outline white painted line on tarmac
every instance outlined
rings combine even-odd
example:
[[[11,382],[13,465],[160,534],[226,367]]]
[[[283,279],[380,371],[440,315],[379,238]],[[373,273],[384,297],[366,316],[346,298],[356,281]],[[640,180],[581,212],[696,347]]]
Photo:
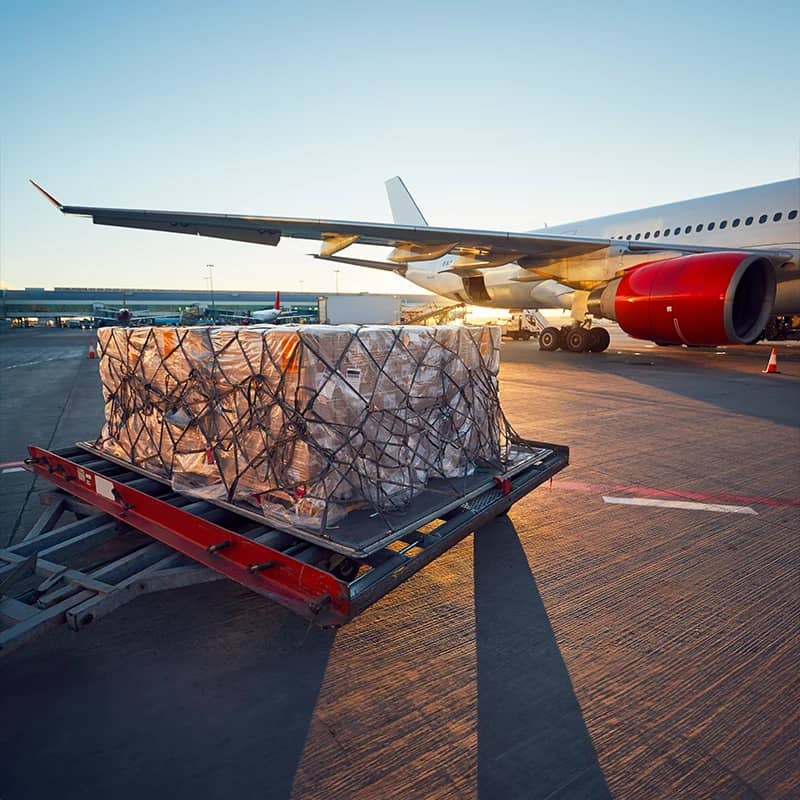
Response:
[[[56,356],[40,360],[19,363],[5,366],[1,369],[5,370],[9,370],[17,368],[42,364],[60,360],[81,358],[85,356],[81,354],[70,354],[66,355]]]
[[[709,511],[755,515],[759,514],[752,507],[746,506],[704,503],[688,501],[668,500],[649,498],[603,496],[604,502],[610,504],[618,504],[639,506],[672,508],[688,510]]]
[[[41,361],[30,361],[28,362],[23,362],[18,364],[14,364],[4,367],[5,370],[34,365],[41,363]]]
[[[19,472],[23,472],[26,470],[22,467],[13,467],[9,468],[6,468],[2,469],[2,474]]]

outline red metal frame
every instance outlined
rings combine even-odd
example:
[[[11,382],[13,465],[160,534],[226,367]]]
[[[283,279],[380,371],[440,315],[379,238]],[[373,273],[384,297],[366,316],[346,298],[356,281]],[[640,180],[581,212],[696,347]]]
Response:
[[[38,447],[29,446],[30,460],[25,464],[29,470],[104,512],[164,543],[200,563],[322,625],[342,625],[350,618],[350,600],[348,587],[329,573],[294,559],[279,551],[222,527],[151,496]]]

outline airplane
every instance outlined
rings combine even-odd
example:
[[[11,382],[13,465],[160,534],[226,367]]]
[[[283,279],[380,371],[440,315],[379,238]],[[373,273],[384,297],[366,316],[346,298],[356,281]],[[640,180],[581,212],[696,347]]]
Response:
[[[96,327],[100,327],[113,325],[132,326],[152,324],[154,318],[153,314],[146,310],[135,313],[128,308],[126,302],[125,291],[122,291],[122,305],[118,308],[102,303],[94,303],[91,308]]]
[[[520,233],[429,226],[402,180],[397,176],[386,183],[394,224],[387,223],[122,209],[63,205],[35,182],[30,182],[64,214],[89,216],[97,224],[207,236],[276,246],[284,236],[321,241],[318,259],[391,271],[437,294],[461,302],[497,308],[570,308],[573,323],[564,329],[547,327],[539,334],[540,349],[601,352],[610,345],[608,330],[593,324],[593,318],[613,320],[630,336],[663,344],[709,345],[754,343],[768,327],[786,325],[789,318],[800,313],[800,178],[649,208]],[[386,262],[339,255],[353,244],[392,246]]]
[[[290,305],[281,306],[280,295],[280,291],[277,291],[274,307],[270,309],[256,310],[248,313],[248,318],[260,323],[269,323],[277,321],[284,313],[292,310]]]

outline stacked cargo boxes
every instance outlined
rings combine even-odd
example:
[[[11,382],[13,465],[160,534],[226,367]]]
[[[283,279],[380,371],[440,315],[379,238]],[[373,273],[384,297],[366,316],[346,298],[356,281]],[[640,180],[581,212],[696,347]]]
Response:
[[[499,407],[497,389],[500,331],[497,327],[351,326],[296,326],[100,329],[98,336],[106,420],[99,444],[111,454],[171,482],[176,491],[258,505],[266,518],[280,527],[298,525],[319,531],[337,523],[349,510],[367,506],[382,512],[402,509],[433,479],[454,479],[470,474],[477,466],[502,464],[509,430]]]

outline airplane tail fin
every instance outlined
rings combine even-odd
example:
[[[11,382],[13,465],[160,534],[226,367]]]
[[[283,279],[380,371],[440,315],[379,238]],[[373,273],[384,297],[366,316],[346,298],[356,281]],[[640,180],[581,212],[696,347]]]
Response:
[[[385,185],[393,219],[396,224],[419,226],[428,226],[425,218],[400,177],[396,176],[386,181]]]
[[[279,310],[281,309],[280,300],[280,292],[279,289],[276,293],[276,297],[274,307],[275,310]]]

